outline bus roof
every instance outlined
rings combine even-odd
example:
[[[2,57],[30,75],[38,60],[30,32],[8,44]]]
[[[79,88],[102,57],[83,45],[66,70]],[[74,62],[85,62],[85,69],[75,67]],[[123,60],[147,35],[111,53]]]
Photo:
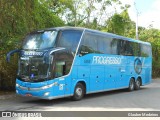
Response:
[[[140,43],[144,44],[151,45],[149,42],[145,42],[140,40],[138,40],[131,38],[126,37],[111,33],[105,32],[100,31],[86,28],[80,27],[72,27],[67,26],[63,27],[59,27],[49,28],[37,31],[37,32],[41,31],[50,30],[58,30],[56,31],[63,30],[78,30],[85,31],[83,30],[97,34],[100,34],[106,36],[104,35],[109,36],[115,38],[121,39],[134,42]]]

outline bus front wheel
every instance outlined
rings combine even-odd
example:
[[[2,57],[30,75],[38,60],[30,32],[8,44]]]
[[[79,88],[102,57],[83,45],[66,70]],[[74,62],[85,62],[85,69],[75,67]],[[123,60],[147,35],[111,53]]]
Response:
[[[81,100],[84,96],[85,89],[84,88],[83,84],[79,83],[77,83],[77,84],[74,91],[73,100],[77,100],[75,101]]]
[[[129,91],[133,91],[135,87],[135,83],[133,78],[131,78],[130,81],[128,89]]]

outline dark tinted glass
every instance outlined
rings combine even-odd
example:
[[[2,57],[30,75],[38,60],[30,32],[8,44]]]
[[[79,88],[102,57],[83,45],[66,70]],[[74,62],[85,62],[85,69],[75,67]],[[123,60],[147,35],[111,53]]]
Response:
[[[82,43],[81,48],[80,46],[81,51],[80,49],[81,54],[95,53],[106,54],[120,55],[129,56],[138,56],[147,57],[151,55],[151,50],[150,46],[141,44],[139,43],[133,42],[126,40],[118,38],[113,38],[109,36],[101,34],[91,33],[85,33]]]
[[[99,53],[112,54],[117,54],[117,40],[110,37],[104,36],[99,37],[101,36],[97,37],[98,39],[98,49]]]
[[[133,55],[136,56],[141,56],[140,44],[139,43],[131,42],[131,44],[133,51]]]
[[[77,47],[82,34],[82,32],[81,31],[71,30],[64,30],[66,31],[62,31],[60,37],[58,41],[58,43],[57,47],[63,47],[73,52],[75,52]]]
[[[132,43],[130,41],[120,40],[122,39],[118,40],[118,54],[121,55],[129,56],[133,56],[133,50]]]
[[[104,36],[98,34],[92,33],[85,33],[80,50],[81,54],[85,55],[83,54],[93,53],[108,54],[117,54],[117,40],[110,37]]]
[[[118,50],[117,44],[118,46],[118,40],[114,38],[109,40],[112,42],[109,42],[111,43],[106,46],[110,49],[109,52],[110,50],[109,54],[114,54],[114,55],[118,54],[117,48]]]
[[[148,45],[141,44],[141,56],[143,57],[147,57],[151,56],[151,47]]]
[[[105,38],[102,36],[96,36],[98,35],[95,36],[97,40],[98,45],[97,43],[98,47],[97,45],[97,51],[100,53],[106,53],[106,47],[107,49],[106,45],[108,44],[105,44]]]
[[[90,53],[97,53],[98,52],[97,49],[97,40],[96,40],[94,35],[90,33],[85,33],[85,35],[84,35],[80,49],[80,53],[83,55]]]

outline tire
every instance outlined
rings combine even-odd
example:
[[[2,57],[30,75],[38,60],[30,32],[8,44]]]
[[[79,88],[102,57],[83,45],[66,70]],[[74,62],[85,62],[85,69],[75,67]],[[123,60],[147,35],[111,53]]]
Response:
[[[79,83],[78,82],[75,88],[74,93],[74,94],[72,98],[72,99],[76,101],[80,100],[84,97],[85,89],[83,84]]]
[[[135,90],[139,90],[141,85],[141,80],[138,78],[135,82]]]
[[[133,78],[131,78],[130,81],[128,89],[128,91],[133,91],[135,87],[135,83]]]

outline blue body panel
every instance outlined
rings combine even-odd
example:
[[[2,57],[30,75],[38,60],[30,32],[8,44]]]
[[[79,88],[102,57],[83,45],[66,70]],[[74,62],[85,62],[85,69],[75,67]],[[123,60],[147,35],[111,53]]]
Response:
[[[42,82],[33,83],[27,82],[23,82],[17,79],[16,82],[20,87],[16,87],[17,93],[24,96],[30,94],[35,97],[37,97],[45,99],[51,99],[68,96],[72,96],[74,92],[74,89],[76,85],[79,81],[81,81],[85,82],[86,86],[86,93],[89,93],[101,91],[107,91],[115,89],[127,88],[129,84],[130,78],[134,77],[135,81],[138,77],[142,77],[142,85],[150,84],[151,80],[151,58],[149,57],[139,57],[142,63],[142,70],[141,74],[137,74],[135,71],[134,66],[134,62],[137,57],[131,56],[110,55],[102,54],[87,54],[89,55],[79,56],[77,55],[74,61],[71,71],[68,75],[59,78],[55,78],[55,79]],[[96,63],[95,62],[94,60],[95,56],[107,58],[113,58],[105,62],[104,61],[100,61]],[[40,88],[49,85],[54,84],[52,83],[56,83],[55,85],[51,87],[46,89],[32,90],[32,88]],[[44,96],[45,92],[49,92],[49,96]],[[116,59],[120,61],[114,61],[114,58],[118,58]],[[24,90],[20,88],[24,86]]]
[[[151,55],[147,57],[139,57],[135,55],[130,56],[118,54],[115,55],[111,53],[111,54],[90,53],[84,55],[80,55],[78,52],[85,31],[90,32],[94,34],[100,34],[100,36],[108,37],[113,37],[113,39],[117,38],[118,40],[122,38],[125,41],[130,41],[138,44],[140,43],[144,45],[148,45],[150,47],[150,43],[145,42],[124,37],[108,33],[85,29],[80,29],[84,31],[83,32],[77,48],[75,52],[75,54],[71,67],[70,71],[67,75],[50,80],[48,80],[41,82],[26,82],[22,81],[17,78],[16,81],[16,93],[25,96],[31,96],[40,98],[45,99],[53,99],[62,97],[73,96],[75,87],[78,82],[82,82],[85,84],[86,90],[86,94],[91,93],[103,91],[107,91],[117,89],[128,88],[130,80],[132,77],[135,81],[139,78],[141,78],[142,85],[145,85],[150,83],[152,78],[151,79],[152,73],[152,57]],[[38,51],[38,55],[44,56],[44,58],[49,58],[49,55],[59,50],[63,50],[63,48],[59,47],[61,48],[55,48],[44,51],[42,53]],[[21,52],[21,56],[25,56],[29,55],[28,52]],[[35,52],[31,55],[32,56],[36,56]],[[45,61],[49,61],[49,59],[44,59]],[[57,28],[57,30],[61,30],[61,28]]]

